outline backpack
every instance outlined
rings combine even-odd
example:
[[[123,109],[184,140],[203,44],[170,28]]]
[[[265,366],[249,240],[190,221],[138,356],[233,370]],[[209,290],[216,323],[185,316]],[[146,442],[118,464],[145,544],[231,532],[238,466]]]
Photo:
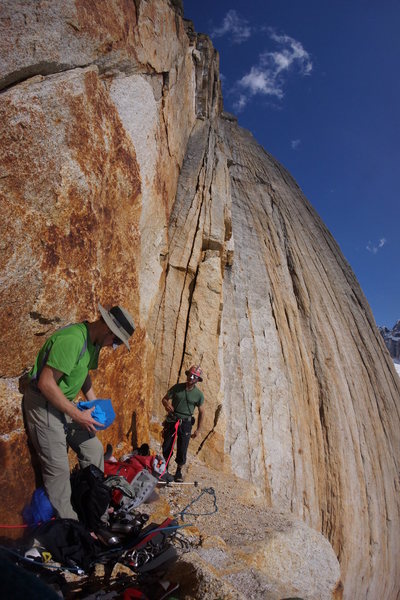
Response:
[[[77,566],[82,567],[86,572],[100,550],[92,537],[82,524],[72,519],[56,519],[41,525],[34,530],[33,535],[46,550],[51,553],[53,560],[67,566]]]
[[[94,465],[90,465],[83,469],[76,469],[71,476],[71,503],[81,522],[91,531],[96,531],[105,525],[104,521],[111,499],[111,489],[104,484],[105,479],[102,471]]]
[[[114,504],[118,505],[122,504],[126,508],[134,508],[138,506],[150,496],[158,483],[158,479],[151,474],[155,456],[143,456],[136,454],[132,454],[124,461],[116,461],[106,460],[104,464],[104,471],[107,476],[106,485],[114,488],[112,492],[112,499]]]

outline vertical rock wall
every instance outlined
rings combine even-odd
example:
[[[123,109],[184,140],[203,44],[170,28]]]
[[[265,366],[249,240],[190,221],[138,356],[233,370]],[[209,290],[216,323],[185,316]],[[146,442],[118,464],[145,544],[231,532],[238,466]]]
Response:
[[[225,120],[222,129],[230,165],[232,196],[232,224],[235,252],[233,264],[224,279],[224,306],[222,327],[225,380],[224,409],[226,413],[225,451],[230,454],[233,466],[245,477],[261,484],[275,506],[294,512],[329,538],[341,562],[346,598],[396,598],[399,588],[398,566],[400,521],[399,500],[399,382],[360,287],[336,244],[289,174],[260,147],[248,132]]]
[[[112,396],[118,416],[106,439],[122,448],[149,440],[149,426],[155,433],[162,414],[159,400],[190,364],[201,361],[205,374],[206,438],[191,446],[207,462],[257,483],[273,508],[294,513],[329,538],[340,560],[346,598],[396,599],[400,581],[399,564],[399,382],[358,283],[330,235],[289,174],[222,110],[217,54],[206,36],[196,34],[191,23],[181,18],[181,2],[147,0],[96,2],[92,0],[33,2],[4,0],[0,8],[0,121],[1,283],[1,326],[4,351],[0,360],[2,495],[0,519],[13,522],[34,484],[20,408],[19,377],[31,364],[44,339],[61,324],[95,316],[97,303],[121,303],[133,312],[138,326],[131,353],[105,351],[94,383],[99,396]]]
[[[260,486],[273,507],[296,514],[330,539],[341,564],[345,598],[397,598],[400,575],[398,565],[400,520],[399,501],[399,381],[358,283],[332,237],[288,173],[256,143],[251,134],[239,128],[232,117],[224,114],[216,120],[198,122],[192,134],[179,180],[177,198],[169,229],[170,241],[165,283],[161,289],[156,336],[155,390],[160,398],[164,390],[182,376],[185,365],[202,360],[206,380],[202,385],[207,401],[207,436],[197,451],[207,463],[229,469]]]
[[[63,2],[3,1],[0,8],[0,110],[1,118],[0,199],[3,218],[1,222],[1,325],[3,346],[7,348],[0,360],[0,385],[2,401],[1,453],[3,457],[1,519],[14,521],[34,485],[20,409],[19,378],[32,364],[38,350],[50,332],[67,323],[96,317],[98,300],[107,306],[119,302],[133,313],[137,327],[132,353],[103,351],[100,368],[94,379],[98,397],[112,397],[118,415],[116,424],[102,437],[119,446],[147,438],[153,386],[154,348],[147,335],[147,322],[157,296],[167,247],[167,227],[176,192],[177,181],[187,143],[196,115],[193,49],[182,20],[168,2],[118,0],[101,3],[89,0]],[[12,478],[12,472],[24,472],[23,481]]]

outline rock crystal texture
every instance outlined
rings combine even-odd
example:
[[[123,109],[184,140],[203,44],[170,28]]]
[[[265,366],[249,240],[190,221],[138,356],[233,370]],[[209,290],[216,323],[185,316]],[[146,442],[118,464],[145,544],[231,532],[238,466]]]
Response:
[[[223,112],[217,53],[206,36],[195,33],[193,24],[182,17],[182,2],[162,0],[62,0],[44,1],[3,0],[0,7],[0,229],[1,325],[3,349],[0,360],[1,432],[1,522],[15,523],[36,484],[21,413],[21,376],[29,369],[45,338],[63,324],[97,317],[97,302],[110,306],[118,302],[133,313],[137,326],[131,352],[104,350],[93,382],[99,397],[111,397],[117,413],[116,423],[99,437],[122,451],[160,435],[161,398],[192,363],[202,363],[207,412],[205,433],[190,446],[205,463],[235,474],[257,486],[272,509],[290,513],[330,541],[340,565],[344,599],[397,600],[400,588],[400,382],[363,294],[340,249],[289,173],[257,144],[251,134],[239,127],[234,116]],[[328,574],[323,580],[333,582],[322,596],[339,598],[338,586]],[[266,553],[276,552],[268,541]]]

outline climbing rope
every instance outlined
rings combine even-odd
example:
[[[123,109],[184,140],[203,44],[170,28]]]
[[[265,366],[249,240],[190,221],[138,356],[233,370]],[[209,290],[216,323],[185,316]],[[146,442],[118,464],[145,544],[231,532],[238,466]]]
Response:
[[[218,510],[216,495],[215,491],[213,487],[203,488],[200,494],[189,503],[183,510],[178,512],[175,516],[180,516],[183,522],[185,516],[208,516],[216,513]],[[212,496],[213,500],[214,508],[214,511],[201,513],[188,512],[188,509],[193,505],[200,500],[200,499],[204,494],[208,494]]]
[[[42,520],[36,523],[20,524],[13,524],[9,525],[5,524],[0,524],[0,528],[12,529],[27,528],[33,528],[42,524]],[[54,517],[53,517],[49,520],[53,520],[56,518]],[[43,522],[47,522],[45,521],[43,521]]]

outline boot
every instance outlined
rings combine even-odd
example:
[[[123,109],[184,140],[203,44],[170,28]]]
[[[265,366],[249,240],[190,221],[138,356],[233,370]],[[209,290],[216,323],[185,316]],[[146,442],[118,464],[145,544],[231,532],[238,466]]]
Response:
[[[183,482],[183,478],[182,467],[179,465],[178,465],[175,473],[174,480],[176,482]]]
[[[163,475],[159,476],[159,481],[162,482],[166,483],[170,483],[174,481],[174,476],[172,475],[167,471],[165,471],[165,472]]]

